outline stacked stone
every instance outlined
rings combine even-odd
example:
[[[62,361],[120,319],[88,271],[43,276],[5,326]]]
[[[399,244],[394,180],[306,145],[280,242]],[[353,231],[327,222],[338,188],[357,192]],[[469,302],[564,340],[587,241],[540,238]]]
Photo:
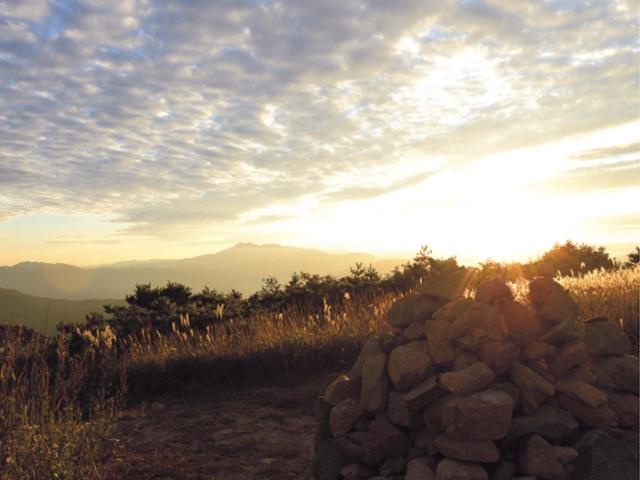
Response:
[[[578,307],[566,291],[552,279],[538,277],[529,284],[528,305],[516,302],[509,287],[498,278],[478,286],[474,299],[462,297],[469,275],[464,269],[426,282],[420,290],[396,302],[386,316],[391,332],[368,340],[350,371],[334,380],[314,405],[319,426],[315,441],[314,473],[319,480],[386,480],[469,480],[527,478],[557,480],[587,477],[572,466],[581,448],[576,440],[590,428],[631,441],[638,436],[638,359],[630,355],[631,343],[617,322],[600,317],[578,324]],[[635,472],[623,471],[614,478],[637,478],[637,464]]]

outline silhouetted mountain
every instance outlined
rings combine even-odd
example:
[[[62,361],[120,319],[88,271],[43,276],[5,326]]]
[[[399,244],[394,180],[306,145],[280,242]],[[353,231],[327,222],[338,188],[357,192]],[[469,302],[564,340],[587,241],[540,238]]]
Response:
[[[32,328],[37,331],[50,334],[55,333],[57,324],[61,322],[81,323],[87,314],[94,312],[102,312],[104,304],[124,304],[124,300],[66,300],[38,297],[24,294],[14,290],[0,289],[0,324],[12,324],[21,325]]]
[[[30,295],[62,299],[121,298],[132,292],[136,284],[143,283],[162,285],[169,281],[179,282],[199,291],[205,286],[222,291],[235,289],[245,294],[250,294],[260,289],[264,277],[273,276],[283,283],[287,282],[293,272],[306,272],[339,276],[348,274],[350,268],[358,262],[374,265],[381,274],[404,262],[400,260],[382,260],[372,255],[361,253],[333,254],[318,250],[276,245],[257,245],[249,243],[240,243],[218,253],[177,260],[159,260],[120,262],[93,268],[81,268],[70,265],[24,262],[11,267],[0,267],[0,288],[11,288]]]

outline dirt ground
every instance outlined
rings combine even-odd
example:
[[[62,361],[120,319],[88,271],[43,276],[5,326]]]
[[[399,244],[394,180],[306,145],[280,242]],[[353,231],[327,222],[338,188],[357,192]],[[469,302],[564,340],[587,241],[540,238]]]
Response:
[[[258,480],[287,479],[306,480],[311,478],[310,468],[315,421],[312,414],[312,407],[316,396],[336,374],[318,376],[306,384],[291,388],[267,388],[204,393],[186,396],[164,396],[153,400],[163,404],[165,408],[155,409],[147,403],[125,410],[114,431],[112,451],[105,460],[108,480],[167,480],[171,479],[190,480]]]

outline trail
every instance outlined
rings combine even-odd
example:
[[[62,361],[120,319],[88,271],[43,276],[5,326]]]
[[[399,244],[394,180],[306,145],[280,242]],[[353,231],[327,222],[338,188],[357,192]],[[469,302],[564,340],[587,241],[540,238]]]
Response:
[[[145,405],[125,410],[114,428],[112,452],[105,459],[107,480],[251,480],[291,479],[302,480],[311,479],[310,467],[313,439],[316,423],[311,411],[315,398],[335,373],[319,376],[303,385],[292,388],[277,387],[204,393],[197,395],[160,397],[154,400],[166,406],[158,410]]]

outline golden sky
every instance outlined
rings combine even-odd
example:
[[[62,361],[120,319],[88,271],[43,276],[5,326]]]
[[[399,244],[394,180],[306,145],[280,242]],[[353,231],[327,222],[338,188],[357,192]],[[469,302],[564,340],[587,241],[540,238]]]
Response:
[[[640,137],[638,69],[637,1],[520,1],[516,0],[420,1],[272,1],[190,2],[25,0],[0,4],[0,265],[35,259],[89,265],[128,259],[184,257],[213,252],[242,241],[316,247],[333,251],[365,251],[383,256],[408,257],[427,243],[437,256],[457,255],[462,261],[527,259],[566,239],[606,246],[619,256],[640,240]]]

